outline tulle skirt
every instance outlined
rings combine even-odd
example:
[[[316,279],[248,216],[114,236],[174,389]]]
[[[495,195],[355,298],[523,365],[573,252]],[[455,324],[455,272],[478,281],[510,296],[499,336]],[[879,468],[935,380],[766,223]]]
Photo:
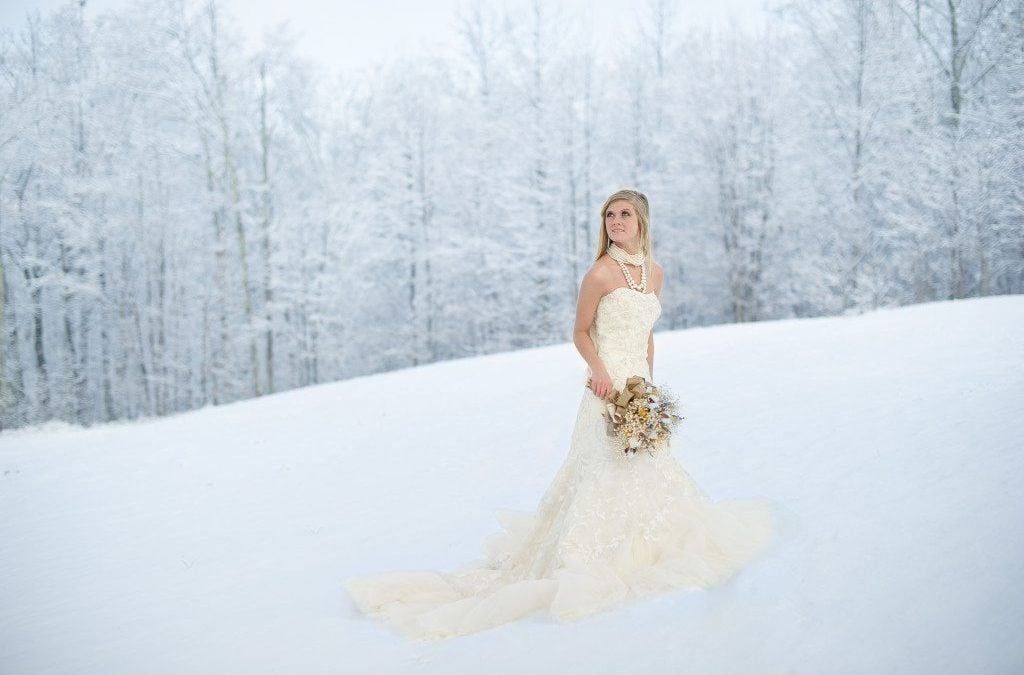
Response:
[[[432,640],[474,633],[532,615],[545,615],[558,621],[575,621],[631,600],[674,590],[708,588],[725,582],[761,552],[773,538],[777,526],[770,502],[762,499],[711,500],[699,488],[670,450],[623,455],[606,436],[601,400],[586,389],[578,414],[569,453],[534,512],[497,510],[500,529],[484,540],[481,558],[452,571],[395,571],[347,578],[343,585],[358,608],[367,616],[384,621],[410,639]]]

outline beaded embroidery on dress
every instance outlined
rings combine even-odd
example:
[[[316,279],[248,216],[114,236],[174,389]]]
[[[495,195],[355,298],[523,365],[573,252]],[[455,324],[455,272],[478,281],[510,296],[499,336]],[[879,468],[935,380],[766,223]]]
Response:
[[[768,502],[758,499],[710,501],[671,452],[624,454],[606,434],[602,400],[585,385],[568,454],[533,513],[499,509],[496,514],[502,529],[484,540],[481,559],[453,571],[400,571],[346,579],[344,585],[358,608],[367,615],[391,624],[409,639],[438,639],[477,632],[537,613],[562,621],[576,620],[630,600],[678,589],[707,588],[726,581],[762,551],[774,536],[775,524]],[[638,374],[651,378],[646,356],[648,336],[662,310],[658,296],[621,286],[601,298],[590,333],[615,387],[621,390],[629,376]]]

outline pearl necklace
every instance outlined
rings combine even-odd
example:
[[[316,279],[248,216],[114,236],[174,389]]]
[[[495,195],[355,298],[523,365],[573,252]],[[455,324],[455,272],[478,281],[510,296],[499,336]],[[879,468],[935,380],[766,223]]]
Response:
[[[636,254],[630,253],[613,241],[609,243],[608,250],[609,254],[612,258],[632,265],[639,266],[645,262],[646,257],[640,248]]]
[[[647,269],[645,263],[646,257],[640,250],[635,254],[630,254],[613,241],[607,248],[610,257],[616,260],[626,279],[628,285],[631,289],[643,292],[646,292],[647,286]],[[626,267],[625,263],[641,267],[641,280],[638,284],[632,276]]]

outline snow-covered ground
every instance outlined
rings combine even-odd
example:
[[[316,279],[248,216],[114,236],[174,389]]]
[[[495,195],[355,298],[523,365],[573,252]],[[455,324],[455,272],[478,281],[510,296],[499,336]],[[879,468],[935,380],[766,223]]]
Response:
[[[656,333],[655,380],[671,387],[686,417],[673,444],[677,456],[711,497],[764,496],[779,502],[786,515],[777,545],[727,585],[712,590],[674,592],[565,625],[535,616],[494,630],[440,642],[414,643],[357,613],[340,586],[346,576],[397,569],[450,569],[479,557],[481,541],[497,528],[496,508],[532,509],[567,453],[585,366],[570,344],[456,361],[333,383],[154,420],[81,429],[58,425],[0,433],[0,673],[480,673],[927,673],[1024,672],[1024,488],[1024,295],[926,304],[849,317],[778,321]]]

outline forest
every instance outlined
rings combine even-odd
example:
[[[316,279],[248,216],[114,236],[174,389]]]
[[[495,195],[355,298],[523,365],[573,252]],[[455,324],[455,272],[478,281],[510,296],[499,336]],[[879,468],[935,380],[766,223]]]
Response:
[[[849,314],[915,303],[1024,292],[1024,0],[795,0],[774,4],[756,28],[685,26],[672,0],[650,0],[613,35],[590,35],[576,16],[540,0],[502,5],[468,2],[452,17],[460,41],[452,54],[418,54],[354,69],[301,58],[290,30],[276,31],[249,48],[236,20],[215,0],[134,0],[115,12],[95,13],[86,2],[69,2],[53,13],[34,12],[0,32],[0,429],[58,420],[81,425],[169,414],[314,384],[445,360],[571,341],[579,281],[595,258],[602,200],[621,186],[642,189],[650,199],[655,258],[666,273],[658,331],[722,323]]]

